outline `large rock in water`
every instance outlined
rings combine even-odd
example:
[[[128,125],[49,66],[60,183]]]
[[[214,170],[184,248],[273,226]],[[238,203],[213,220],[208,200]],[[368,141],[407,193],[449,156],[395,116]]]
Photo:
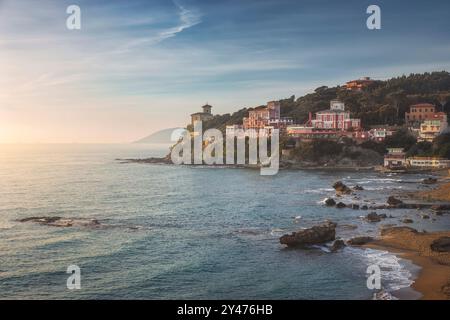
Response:
[[[337,224],[330,221],[328,221],[322,224],[314,226],[310,228],[291,233],[290,235],[284,235],[279,239],[281,244],[287,245],[289,247],[300,247],[308,245],[317,244],[323,243],[335,240],[335,231]]]
[[[376,212],[373,212],[369,213],[366,217],[367,221],[372,222],[380,222],[381,220],[381,216],[379,216]]]
[[[423,185],[424,184],[433,184],[437,183],[437,179],[435,178],[429,177],[422,180]]]
[[[443,237],[433,241],[430,246],[431,248],[431,250],[438,252],[450,252],[450,237]]]
[[[324,202],[326,206],[335,206],[336,204],[335,200],[332,198],[326,198]]]
[[[336,194],[340,195],[345,194],[352,194],[352,190],[342,182],[341,181],[337,181],[337,182],[333,184],[333,188],[336,190]]]
[[[403,204],[403,201],[402,201],[398,199],[393,196],[390,196],[387,201],[388,204],[394,206],[398,205]]]
[[[335,252],[346,247],[345,242],[343,240],[339,239],[337,240],[335,240],[332,245],[330,249],[331,252]]]

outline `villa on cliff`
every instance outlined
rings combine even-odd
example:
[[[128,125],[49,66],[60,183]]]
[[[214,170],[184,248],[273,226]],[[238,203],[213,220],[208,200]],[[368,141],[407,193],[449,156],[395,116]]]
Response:
[[[244,117],[242,125],[226,125],[226,134],[233,135],[240,137],[245,136],[253,137],[262,136],[271,136],[273,129],[280,129],[280,134],[284,134],[288,126],[293,124],[293,119],[291,118],[280,116],[280,102],[276,101],[269,101],[266,106],[257,107],[248,112],[248,117]],[[249,132],[250,129],[254,129],[256,131]]]
[[[361,91],[369,86],[376,81],[374,80],[369,77],[364,77],[356,80],[352,80],[346,83],[345,86],[347,90],[356,91]]]
[[[211,113],[212,106],[208,104],[205,104],[202,108],[202,110],[204,111],[191,114],[191,124],[194,125],[194,122],[199,121],[207,121],[212,119],[213,118],[212,111]]]
[[[338,100],[330,100],[330,109],[317,112],[314,120],[310,114],[309,119],[305,125],[293,125],[287,127],[287,133],[291,138],[312,139],[338,139],[344,136],[357,139],[368,139],[368,134],[361,131],[361,120],[357,119],[351,118],[350,112],[345,110],[345,104]]]

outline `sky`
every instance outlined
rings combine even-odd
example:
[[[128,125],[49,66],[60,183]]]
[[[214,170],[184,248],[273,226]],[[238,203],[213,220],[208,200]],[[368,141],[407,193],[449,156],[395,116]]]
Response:
[[[450,70],[450,0],[413,1],[409,0],[154,0],[0,0],[0,143],[121,143],[133,141],[160,129],[187,125],[190,114],[196,112],[207,102],[213,106],[213,113],[228,113],[247,107],[262,105],[271,100],[303,95],[322,85],[335,86],[365,75],[381,80],[410,73]],[[381,9],[381,30],[370,30],[366,27],[367,7],[376,3]],[[74,4],[81,8],[81,30],[70,30],[66,28],[67,7]]]

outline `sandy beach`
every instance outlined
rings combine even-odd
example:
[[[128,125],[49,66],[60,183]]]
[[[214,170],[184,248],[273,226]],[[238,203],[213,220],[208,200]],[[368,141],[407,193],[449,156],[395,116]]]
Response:
[[[381,230],[380,238],[371,243],[365,245],[371,248],[385,250],[395,253],[421,267],[418,277],[412,287],[423,295],[421,299],[430,300],[450,300],[450,252],[439,252],[431,250],[431,244],[436,240],[445,237],[450,237],[450,231],[436,232],[431,233],[425,232],[419,232],[411,228],[405,227],[394,227]]]

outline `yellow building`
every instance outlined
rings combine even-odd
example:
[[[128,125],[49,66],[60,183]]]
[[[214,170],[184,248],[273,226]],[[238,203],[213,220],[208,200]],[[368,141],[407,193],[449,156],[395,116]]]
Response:
[[[446,115],[442,118],[444,119],[425,120],[420,126],[419,137],[418,141],[427,141],[431,142],[439,135],[447,131],[448,126],[447,119]]]

